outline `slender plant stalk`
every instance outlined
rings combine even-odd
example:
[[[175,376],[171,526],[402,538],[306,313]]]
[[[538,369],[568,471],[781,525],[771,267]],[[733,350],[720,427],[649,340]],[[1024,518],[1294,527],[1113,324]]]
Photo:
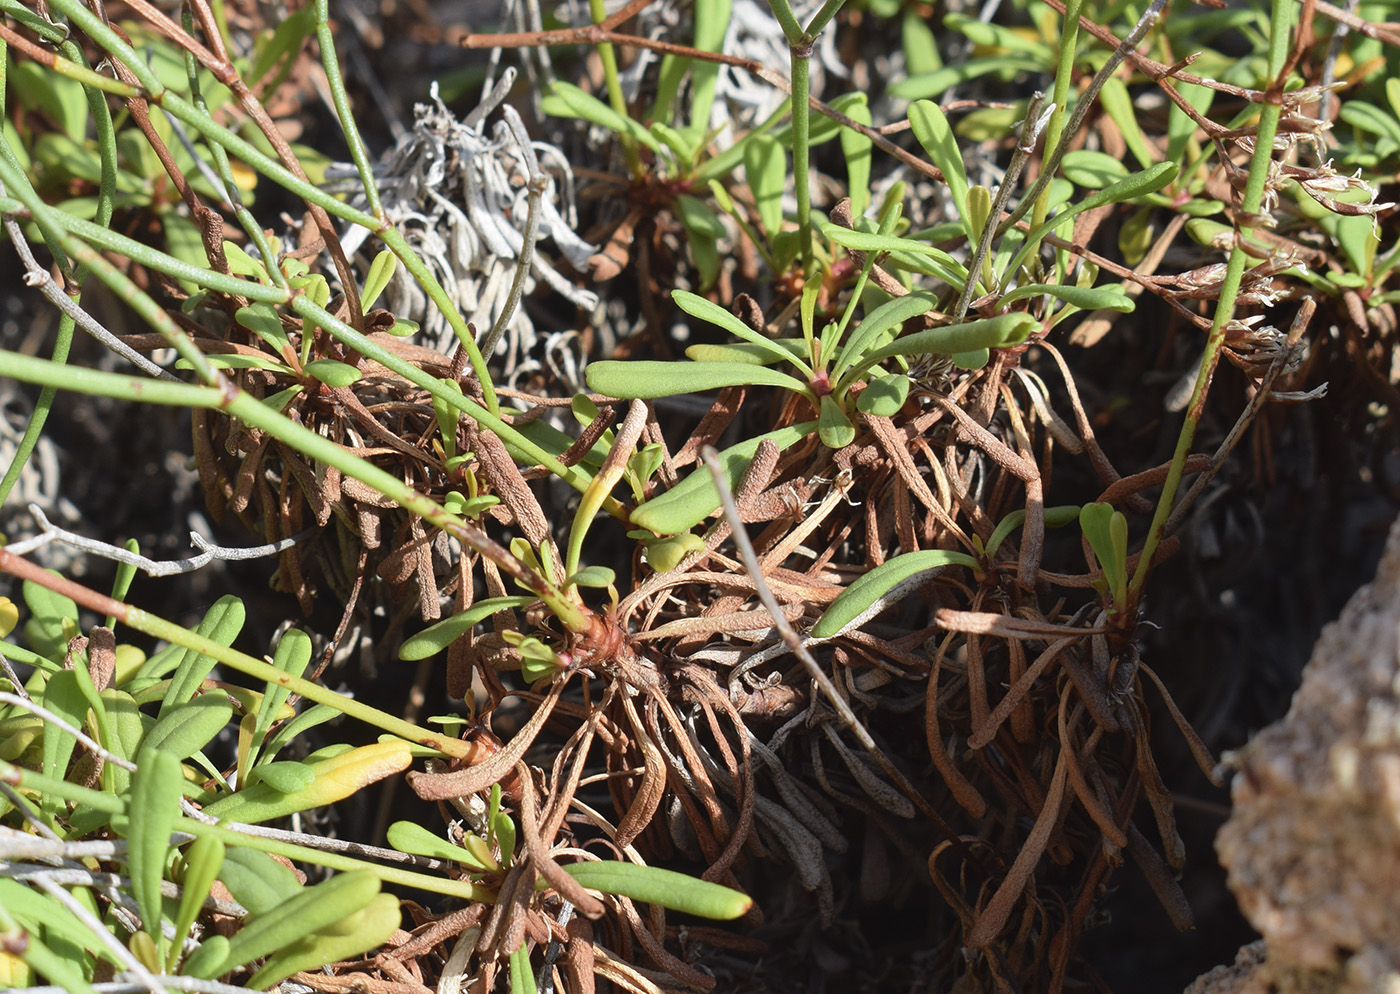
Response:
[[[367,150],[358,129],[344,84],[329,25],[328,0],[315,0],[316,30],[323,66],[336,111],[371,212],[382,226],[388,224],[380,199]]]
[[[629,116],[618,73],[615,50],[611,42],[601,42],[596,46],[602,64],[609,102],[613,110],[624,118]],[[645,174],[636,142],[629,133],[621,132],[619,138],[632,178],[639,179]],[[604,0],[589,0],[590,17],[595,25],[601,25],[607,18]]]
[[[791,57],[792,135],[793,169],[796,192],[799,235],[804,272],[811,278],[813,266],[813,238],[811,222],[810,184],[810,62],[816,39],[822,30],[839,11],[846,0],[828,0],[814,16],[805,29],[801,26],[788,0],[769,0],[769,4],[790,46]]]
[[[102,94],[91,88],[85,88],[84,93],[95,125],[98,153],[101,165],[97,205],[94,223],[104,227],[110,224],[115,202],[117,165],[117,152],[115,132],[110,111]],[[16,448],[14,456],[0,483],[0,507],[5,503],[39,441],[57,393],[57,387],[45,387],[36,400],[30,419]],[[75,319],[65,311],[60,315],[51,361],[58,365],[66,364],[75,332]],[[0,106],[4,106],[7,93],[7,45],[0,39]],[[76,306],[80,301],[81,289],[89,272],[80,266],[73,276],[76,293],[71,298]],[[69,39],[61,45],[66,54],[78,62],[83,59],[81,49]],[[8,165],[19,167],[7,143],[0,151]],[[61,252],[54,254],[57,259],[65,258]]]
[[[228,155],[222,146],[205,140],[205,146],[209,151],[235,218],[264,263],[270,278],[280,287],[289,287],[286,278],[276,262],[267,234],[248,209],[239,192]],[[198,71],[199,65],[192,52],[186,51],[184,58],[191,100],[196,108],[213,119],[200,87]],[[193,15],[187,4],[182,10],[182,25],[188,33],[194,32]]]
[[[793,170],[797,204],[797,218],[804,273],[811,279],[813,264],[813,240],[811,220],[809,161],[810,112],[808,100],[810,89],[810,60],[812,48],[810,41],[791,48]]]
[[[467,758],[472,748],[470,743],[414,725],[362,702],[344,696],[322,685],[296,677],[268,663],[218,643],[142,609],[131,606],[44,570],[28,560],[0,548],[0,569],[20,579],[33,582],[70,598],[76,603],[100,615],[108,615],[137,631],[213,658],[231,669],[257,680],[279,685],[302,697],[334,708],[342,713],[401,738],[457,758]],[[174,386],[169,384],[158,384],[166,389]]]
[[[1060,43],[1059,56],[1052,96],[1053,112],[1046,129],[1045,146],[1047,153],[1058,146],[1064,127],[1069,90],[1073,75],[1079,28],[1079,15],[1084,0],[1067,0]],[[1038,228],[1048,215],[1048,187],[1036,198],[1031,228]]]
[[[1135,615],[1156,549],[1160,542],[1175,499],[1213,377],[1223,349],[1227,327],[1232,320],[1244,271],[1251,258],[1238,244],[1231,251],[1212,326],[1200,363],[1195,385],[1162,493],[1158,501],[1138,565],[1130,583],[1127,598],[1127,617]],[[1240,213],[1247,218],[1259,215],[1270,177],[1273,145],[1282,111],[1282,100],[1270,100],[1262,103],[1246,187],[1241,198]],[[1269,94],[1280,96],[1286,81],[1282,76],[1287,60],[1296,10],[1293,0],[1273,0],[1270,33],[1268,66]],[[1237,237],[1242,239],[1249,226],[1242,224]]]

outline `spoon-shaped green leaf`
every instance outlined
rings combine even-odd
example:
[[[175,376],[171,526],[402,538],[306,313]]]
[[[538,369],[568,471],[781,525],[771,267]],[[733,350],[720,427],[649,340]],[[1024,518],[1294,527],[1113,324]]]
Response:
[[[736,890],[669,870],[618,861],[568,863],[563,869],[585,887],[605,893],[619,895],[705,918],[730,921],[745,914],[752,906],[752,899]]]
[[[1123,293],[1121,286],[1115,285],[1096,288],[1054,284],[1029,284],[1014,289],[1002,296],[998,306],[1003,308],[1018,300],[1048,294],[1083,310],[1111,309],[1123,313],[1132,312],[1136,303]]]
[[[158,945],[163,941],[161,926],[162,905],[161,888],[173,826],[179,817],[179,804],[183,779],[179,759],[173,754],[145,745],[139,754],[136,773],[132,777],[128,830],[128,856],[132,879],[132,888],[141,916],[144,929]]]
[[[317,969],[327,963],[349,959],[384,944],[400,926],[402,917],[399,899],[392,894],[378,893],[363,907],[318,933],[307,935],[273,953],[247,983],[250,989],[263,990],[300,971]]]
[[[225,693],[206,693],[168,711],[159,718],[146,735],[145,745],[158,748],[180,759],[185,759],[202,749],[231,720],[233,707]]]
[[[406,661],[415,661],[431,657],[441,651],[476,625],[498,611],[527,605],[537,599],[532,596],[516,595],[484,600],[409,637],[400,648],[399,658]]]
[[[1022,343],[1041,322],[1027,313],[1012,313],[922,331],[900,337],[888,345],[867,354],[842,378],[843,387],[863,375],[868,369],[887,358],[898,355],[936,354],[957,354],[987,348],[1006,348]]]
[[[720,498],[708,468],[702,466],[669,491],[641,505],[632,512],[630,519],[633,526],[660,535],[669,535],[688,531],[720,506]],[[730,487],[735,488],[764,439],[771,439],[783,451],[818,429],[817,422],[809,421],[754,437],[724,450],[718,457]]]
[[[648,399],[714,390],[737,385],[764,385],[781,387],[805,395],[811,395],[803,381],[773,369],[745,362],[683,362],[606,360],[589,364],[585,373],[587,385],[596,392],[623,399]]]
[[[812,638],[823,639],[833,637],[852,625],[867,619],[923,579],[925,574],[954,564],[976,569],[978,561],[966,553],[944,550],[922,550],[897,556],[870,570],[854,581],[835,599],[809,633]]]

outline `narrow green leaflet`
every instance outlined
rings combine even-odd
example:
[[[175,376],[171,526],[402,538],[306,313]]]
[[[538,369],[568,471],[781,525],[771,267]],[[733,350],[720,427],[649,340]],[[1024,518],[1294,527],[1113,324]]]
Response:
[[[310,636],[298,629],[292,627],[280,638],[273,657],[273,665],[282,671],[298,678],[303,675],[312,655],[313,645]],[[259,705],[253,735],[255,747],[260,746],[279,713],[290,692],[288,688],[278,683],[270,681],[265,684],[264,695]]]
[[[770,237],[782,229],[782,202],[788,175],[786,151],[772,136],[757,134],[744,143],[744,161],[747,180],[755,201],[763,231]],[[675,290],[673,297],[681,292]]]
[[[302,887],[291,868],[256,848],[234,847],[227,850],[217,876],[225,885],[235,900],[253,915],[265,913],[292,899],[301,892]]]
[[[264,783],[282,794],[292,794],[309,789],[315,781],[315,773],[309,765],[294,761],[282,761],[260,763],[254,767],[250,774],[249,785]]]
[[[952,129],[942,110],[930,100],[918,100],[909,107],[908,119],[915,136],[943,175],[951,195],[967,230],[971,241],[975,242],[977,236],[968,225],[967,199],[969,186],[963,158]]]
[[[840,402],[831,395],[823,395],[820,399],[820,415],[818,425],[819,436],[824,444],[831,448],[842,448],[854,442],[855,432],[854,427]]]
[[[370,870],[343,872],[316,886],[304,888],[292,898],[271,909],[246,919],[241,929],[231,938],[225,959],[214,976],[272,953],[363,909],[380,890],[380,879]]]
[[[212,640],[225,647],[231,646],[242,628],[245,618],[245,610],[242,601],[233,595],[224,595],[208,610],[196,631],[201,636]],[[186,649],[162,703],[161,714],[191,699],[216,662],[213,658]]]
[[[145,744],[159,749],[181,759],[187,758],[202,749],[232,718],[233,706],[225,693],[206,693],[167,711],[159,718],[147,734]]]
[[[494,860],[484,861],[469,849],[455,845],[414,822],[399,821],[392,824],[386,832],[386,839],[390,845],[401,852],[429,857],[468,866],[480,872],[491,872],[499,869]]]
[[[1126,565],[1127,553],[1127,524],[1125,516],[1106,503],[1093,503],[1082,506],[1079,517],[1081,528],[1102,568],[1107,589],[1115,605],[1123,604],[1128,578]]]
[[[316,762],[309,767],[314,779],[309,786],[291,793],[280,791],[268,782],[255,784],[205,806],[205,813],[214,817],[250,823],[259,823],[311,808],[330,804],[350,796],[363,787],[408,768],[412,759],[409,743],[398,739],[354,748]]]
[[[69,639],[78,634],[77,624],[78,612],[76,604],[69,598],[32,581],[25,581],[22,586],[23,599],[31,614],[24,624],[25,641],[37,653],[58,662],[63,660]]]
[[[998,524],[986,542],[985,555],[989,558],[994,557],[1003,542],[1013,532],[1024,524],[1026,513],[1023,508],[1008,513]],[[1080,508],[1077,504],[1044,508],[1043,514],[1044,522],[1047,528],[1059,528],[1079,519]]]
[[[510,994],[537,994],[537,987],[531,967],[527,944],[523,944],[511,952],[509,962],[509,986]]]
[[[1001,298],[1000,305],[1004,307],[1018,300],[1047,294],[1084,310],[1109,309],[1124,313],[1132,312],[1136,303],[1124,293],[1121,285],[1115,284],[1096,288],[1057,284],[1029,284],[1011,290]]]
[[[872,141],[863,134],[850,128],[843,128],[840,134],[840,140],[847,168],[852,217],[862,217],[870,203],[870,170],[872,147]],[[846,112],[847,116],[861,124],[869,126],[872,122],[871,113],[867,101],[860,101],[851,105]]]
[[[688,531],[720,506],[720,497],[708,468],[702,466],[667,492],[641,505],[631,513],[630,520],[634,527],[665,535]],[[735,488],[763,440],[770,439],[783,451],[817,430],[817,423],[810,421],[751,438],[720,452],[719,459],[731,489]]]
[[[406,661],[416,661],[436,655],[467,632],[475,625],[499,611],[526,606],[537,598],[521,595],[493,598],[478,602],[468,609],[441,621],[406,639],[400,649],[399,658]]]
[[[811,638],[822,639],[833,637],[853,624],[867,619],[872,611],[881,610],[915,585],[923,581],[929,573],[954,564],[976,569],[978,561],[966,553],[942,550],[923,550],[897,556],[870,570],[854,581],[835,599],[810,632]]]
[[[183,857],[183,872],[181,896],[175,922],[175,932],[167,963],[167,972],[174,973],[185,941],[222,867],[226,852],[224,844],[220,840],[203,835],[190,844]]]
[[[361,305],[363,313],[368,313],[393,278],[397,265],[397,258],[390,250],[384,250],[377,255],[371,264],[361,292]]]
[[[137,770],[133,776],[131,800],[128,806],[128,858],[132,880],[132,890],[140,912],[144,928],[158,948],[163,944],[161,886],[173,827],[180,816],[179,807],[183,777],[176,755],[145,745],[138,756]]]
[[[857,409],[863,413],[884,417],[893,417],[903,406],[907,399],[911,385],[910,377],[902,373],[886,374],[872,379],[857,399]]]
[[[715,920],[732,920],[745,914],[753,905],[752,899],[736,890],[669,870],[618,861],[599,861],[568,864],[562,868],[584,886],[591,889],[665,907],[677,911]]]
[[[617,113],[613,108],[575,86],[562,81],[555,81],[551,93],[545,96],[541,103],[545,113],[555,116],[580,118],[608,129],[619,135],[627,134],[655,154],[661,154],[661,146],[656,137],[638,123]]]
[[[861,358],[863,353],[878,341],[880,337],[891,330],[900,328],[904,322],[923,315],[934,308],[937,302],[933,295],[922,291],[916,291],[907,295],[888,300],[868,313],[841,349],[832,370],[832,378],[839,382],[847,369]]]
[[[1022,343],[1041,324],[1037,319],[1027,313],[1014,313],[931,329],[903,336],[889,345],[866,355],[847,378],[858,376],[879,362],[897,355],[940,354],[954,355],[981,349],[1010,347]]]
[[[72,670],[64,670],[51,675],[44,688],[43,703],[49,710],[76,728],[83,729],[86,723],[87,701],[78,685],[78,674]],[[53,724],[45,723],[43,731],[43,761],[41,770],[47,776],[62,780],[77,743],[72,735]],[[45,795],[39,799],[43,810],[52,814],[60,810],[62,802],[59,798]]]
[[[802,381],[771,368],[750,363],[606,360],[589,364],[584,375],[589,388],[599,393],[622,399],[648,399],[714,390],[737,385],[757,385],[776,386],[804,394],[808,394],[808,388]]]
[[[399,928],[402,922],[402,914],[398,897],[387,893],[378,893],[361,909],[345,917],[331,928],[303,937],[272,954],[248,982],[249,989],[264,990],[295,973],[316,969],[328,963],[346,960],[383,945]]]
[[[346,387],[358,382],[362,375],[359,369],[349,364],[335,360],[324,358],[313,360],[306,365],[305,372],[315,379],[333,388]]]
[[[252,331],[278,354],[291,345],[282,323],[282,319],[272,304],[261,302],[255,302],[237,310],[236,319],[240,325]]]
[[[1042,239],[1054,229],[1083,212],[1110,204],[1128,202],[1155,192],[1173,181],[1178,173],[1177,164],[1169,162],[1163,162],[1118,181],[1077,203],[1047,221],[1031,233],[1006,270],[1004,280],[1015,276],[1032,248],[1040,245]]]

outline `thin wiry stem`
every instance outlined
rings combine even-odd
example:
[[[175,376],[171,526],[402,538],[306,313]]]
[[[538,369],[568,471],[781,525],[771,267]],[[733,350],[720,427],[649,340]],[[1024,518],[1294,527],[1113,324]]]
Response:
[[[136,764],[105,749],[95,740],[60,716],[31,699],[6,692],[0,692],[0,704],[12,705],[40,717],[47,723],[71,736],[105,762],[113,764],[134,773],[137,769]]]
[[[1067,152],[1084,119],[1092,108],[1099,91],[1122,62],[1145,36],[1160,16],[1167,0],[1154,0],[1151,5],[1093,78],[1085,92],[1079,97],[1073,115],[1063,129],[1062,136],[1048,153],[1036,182],[1027,193],[1018,207],[997,226],[998,233],[1006,231],[1028,212],[1053,179],[1062,159]]]
[[[528,208],[523,238],[509,295],[501,312],[480,347],[481,355],[489,360],[501,338],[513,319],[522,297],[526,280],[533,264],[538,232],[541,200],[548,184],[548,178],[541,170],[523,123],[517,111],[509,105],[504,105],[502,113],[522,152],[528,171]]]
[[[884,754],[858,719],[829,677],[820,667],[786,617],[763,577],[762,569],[724,475],[717,451],[711,446],[706,446],[701,453],[713,477],[738,550],[747,570],[754,581],[758,595],[787,647],[802,663],[808,675],[820,688],[842,722],[899,788],[946,838],[958,844],[958,837],[944,819]]]
[[[315,530],[309,529],[293,537],[257,547],[231,548],[215,545],[194,532],[190,533],[191,544],[200,550],[200,554],[185,560],[169,561],[155,561],[129,550],[73,533],[52,524],[38,505],[31,503],[28,508],[41,530],[40,534],[30,539],[9,544],[8,550],[17,555],[27,555],[38,548],[55,541],[87,553],[133,566],[154,577],[164,577],[195,571],[214,561],[243,561],[274,555],[292,547]]]
[[[993,221],[1000,217],[1024,165],[1047,123],[1049,114],[1054,108],[1053,104],[1042,113],[1043,93],[1037,92],[1032,98],[1026,112],[1021,136],[998,190],[972,258],[968,262],[968,276],[953,313],[955,323],[962,321],[966,315],[978,284],[978,275],[989,252],[992,240],[999,228]]]

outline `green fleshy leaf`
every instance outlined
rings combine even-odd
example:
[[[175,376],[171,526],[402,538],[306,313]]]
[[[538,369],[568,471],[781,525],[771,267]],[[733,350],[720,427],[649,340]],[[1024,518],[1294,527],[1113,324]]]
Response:
[[[147,746],[156,747],[182,760],[199,751],[218,734],[232,718],[233,707],[225,693],[206,693],[163,713],[147,734],[145,741]]]
[[[579,570],[567,578],[565,583],[590,588],[604,589],[616,583],[616,572],[609,568],[600,566],[590,566]]]
[[[718,920],[732,920],[746,914],[753,904],[752,899],[736,890],[669,870],[617,861],[568,863],[563,869],[585,887],[605,893],[618,895],[700,917]]]
[[[818,433],[824,444],[831,448],[843,448],[851,443],[855,437],[855,429],[841,404],[832,395],[823,395],[820,400],[820,415]]]
[[[396,269],[398,260],[392,252],[386,249],[378,254],[373,261],[366,276],[361,295],[362,313],[368,313],[392,279]]]
[[[1136,303],[1123,292],[1121,285],[1117,284],[1091,288],[1057,284],[1029,284],[1010,291],[1000,299],[1001,306],[1007,306],[1017,300],[1036,297],[1047,294],[1081,309],[1090,310],[1105,308],[1125,313],[1132,312]]]
[[[782,230],[782,202],[787,181],[788,170],[786,150],[773,137],[766,135],[755,135],[744,143],[744,158],[747,181],[755,201],[763,231],[770,236]]]
[[[380,879],[370,870],[356,870],[339,874],[316,886],[303,888],[293,897],[276,907],[245,919],[242,927],[231,939],[225,960],[218,972],[223,973],[259,958],[269,955],[342,920],[366,907],[380,891]]]
[[[951,196],[968,233],[970,240],[975,242],[977,236],[968,225],[967,201],[969,186],[962,154],[957,145],[956,137],[941,108],[930,100],[918,100],[909,108],[908,119],[915,136],[943,175]]]
[[[1099,561],[1114,606],[1121,607],[1124,602],[1127,585],[1127,527],[1126,518],[1107,503],[1085,504],[1080,511],[1080,527]]]
[[[240,325],[250,330],[273,349],[276,354],[281,355],[284,349],[290,347],[290,341],[283,327],[281,318],[273,305],[265,302],[255,302],[236,310],[235,318]]]
[[[901,372],[877,377],[870,381],[857,399],[857,409],[864,413],[884,417],[892,417],[899,412],[907,399],[911,384],[909,377]]]
[[[128,827],[128,858],[132,880],[132,892],[137,902],[145,931],[159,947],[163,942],[161,927],[162,906],[161,887],[173,827],[180,816],[179,804],[183,779],[179,759],[174,754],[148,745],[142,748],[132,780]]]
[[[304,367],[307,374],[317,380],[333,388],[347,387],[359,381],[362,375],[359,369],[354,366],[335,360],[325,358],[313,360]]]
[[[191,700],[215,664],[214,657],[200,654],[192,650],[185,649],[162,703],[161,714]],[[242,601],[233,595],[224,595],[208,610],[195,633],[225,647],[231,646],[242,628],[246,614]]]
[[[406,639],[400,649],[399,658],[406,661],[416,661],[436,655],[478,623],[499,611],[528,605],[536,599],[532,596],[504,596],[478,602],[468,609],[441,621]]]
[[[669,491],[643,504],[631,513],[630,520],[633,526],[661,536],[687,532],[719,507],[720,497],[708,468],[702,465]],[[731,489],[735,488],[763,440],[770,439],[782,450],[786,450],[817,429],[817,422],[809,421],[752,438],[732,446],[720,453],[719,458],[724,475]]]
[[[249,785],[264,783],[281,793],[290,794],[309,789],[316,778],[311,767],[301,762],[289,761],[274,761],[257,765],[251,772]]]
[[[747,363],[608,360],[588,364],[585,374],[586,382],[592,391],[623,399],[648,399],[714,390],[737,385],[764,385],[781,387],[799,393],[807,393],[805,384],[793,377],[767,367]]]
[[[834,600],[810,632],[811,638],[831,638],[862,619],[883,598],[899,596],[913,585],[923,581],[928,573],[956,564],[977,569],[977,560],[963,552],[940,550],[922,550],[897,556],[870,570],[854,581]]]

